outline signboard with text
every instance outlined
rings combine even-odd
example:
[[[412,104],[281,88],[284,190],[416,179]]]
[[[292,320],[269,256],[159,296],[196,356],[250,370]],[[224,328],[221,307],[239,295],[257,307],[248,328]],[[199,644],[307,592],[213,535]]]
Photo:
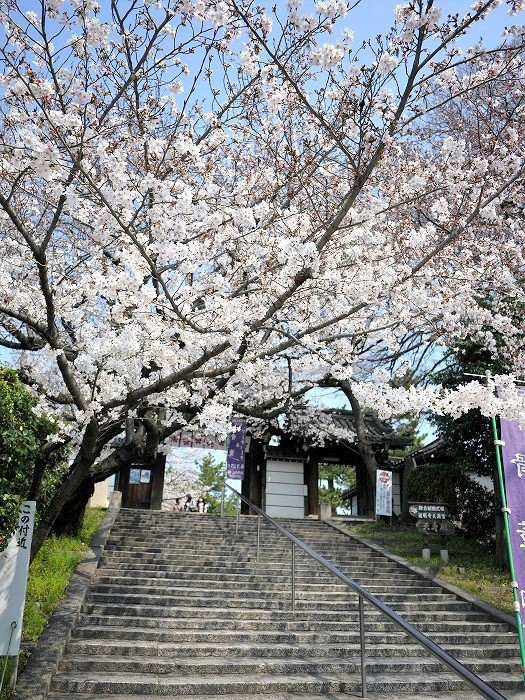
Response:
[[[139,484],[140,482],[140,478],[141,470],[137,468],[131,468],[129,474],[129,484]]]
[[[141,469],[140,472],[140,479],[139,479],[141,484],[149,484],[151,479],[151,470],[149,469]]]
[[[25,599],[36,503],[28,500],[21,505],[17,527],[7,547],[0,554],[0,656],[18,656],[20,647],[22,623]]]
[[[417,518],[416,529],[423,534],[433,533],[445,536],[449,536],[455,534],[455,526],[448,518],[448,509],[446,504],[431,502],[409,502],[409,512],[413,517]]]
[[[415,518],[429,520],[445,520],[447,517],[447,504],[427,502],[416,503],[411,502],[409,505],[409,513]]]
[[[380,469],[378,469],[376,473],[376,515],[392,516],[392,471]]]
[[[227,466],[227,478],[234,479],[244,479],[245,456],[246,434],[246,420],[242,418],[233,418],[231,422],[231,429],[228,437],[227,456],[226,464]]]

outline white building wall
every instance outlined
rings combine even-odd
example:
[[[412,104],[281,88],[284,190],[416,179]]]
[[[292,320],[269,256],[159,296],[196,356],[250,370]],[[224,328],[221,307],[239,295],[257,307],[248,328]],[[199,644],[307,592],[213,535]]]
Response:
[[[302,461],[288,461],[268,460],[266,467],[266,512],[272,517],[305,518],[305,497],[307,493],[307,487],[304,483],[304,465]]]
[[[358,499],[357,495],[353,496],[352,495],[351,504],[351,514],[356,515],[358,512]]]
[[[88,507],[98,507],[107,508],[109,504],[108,491],[108,483],[109,479],[104,481],[95,483],[94,492],[88,502]]]

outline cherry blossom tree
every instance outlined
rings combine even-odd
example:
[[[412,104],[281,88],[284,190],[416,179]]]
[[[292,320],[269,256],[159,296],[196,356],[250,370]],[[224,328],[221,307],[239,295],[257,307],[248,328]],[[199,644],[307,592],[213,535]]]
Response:
[[[74,457],[67,480],[42,519],[34,541],[37,549],[65,503],[86,484],[118,470],[137,451],[163,443],[176,429],[195,424],[203,431],[223,433],[233,411],[251,417],[253,430],[284,412],[293,415],[311,387],[339,381],[357,404],[375,408],[384,416],[427,408],[455,415],[473,406],[510,415],[524,414],[513,383],[523,366],[523,355],[511,352],[517,338],[508,315],[484,313],[480,298],[523,298],[524,255],[520,215],[503,203],[523,201],[523,29],[509,27],[500,47],[460,48],[469,32],[476,38],[500,0],[480,0],[454,16],[443,17],[433,0],[392,3],[392,27],[388,34],[354,47],[351,8],[341,0],[322,0],[304,8],[293,0],[270,10],[251,2],[205,0],[113,1],[107,13],[93,0],[42,0],[28,13],[14,0],[1,0],[2,63],[0,234],[4,248],[0,279],[0,344],[18,354],[20,368],[45,410],[62,416],[61,442],[70,441]],[[395,355],[397,373],[416,346],[444,346],[471,333],[490,341],[494,329],[506,336],[514,364],[505,378],[510,400],[502,403],[487,386],[474,382],[455,391],[393,388],[376,360]],[[440,138],[424,138],[431,115],[446,105],[461,104],[474,89],[503,81],[516,96],[514,113],[485,138],[483,151],[473,150],[460,132]],[[120,447],[111,447],[127,426],[138,427]],[[511,16],[523,10],[521,0],[508,2]]]

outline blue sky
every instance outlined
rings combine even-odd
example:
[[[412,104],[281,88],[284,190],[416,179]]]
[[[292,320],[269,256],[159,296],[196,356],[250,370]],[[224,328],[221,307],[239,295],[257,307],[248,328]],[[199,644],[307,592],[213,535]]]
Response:
[[[355,45],[368,38],[387,32],[392,23],[394,10],[397,4],[403,4],[402,0],[363,0],[345,19],[345,25],[355,32]],[[477,29],[467,38],[459,43],[466,47],[483,37],[487,46],[496,45],[501,39],[503,27],[523,23],[525,14],[523,11],[514,17],[509,17],[505,3],[490,14],[486,21],[477,24]],[[469,11],[473,0],[436,0],[435,5],[442,8],[442,18],[449,14],[454,14],[458,13],[463,16]]]

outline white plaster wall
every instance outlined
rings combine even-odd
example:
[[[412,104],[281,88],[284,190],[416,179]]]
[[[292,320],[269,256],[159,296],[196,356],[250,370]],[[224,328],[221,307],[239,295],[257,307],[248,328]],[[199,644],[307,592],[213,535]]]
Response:
[[[305,497],[307,493],[307,487],[304,483],[304,462],[268,460],[266,468],[266,512],[272,517],[305,518]]]

